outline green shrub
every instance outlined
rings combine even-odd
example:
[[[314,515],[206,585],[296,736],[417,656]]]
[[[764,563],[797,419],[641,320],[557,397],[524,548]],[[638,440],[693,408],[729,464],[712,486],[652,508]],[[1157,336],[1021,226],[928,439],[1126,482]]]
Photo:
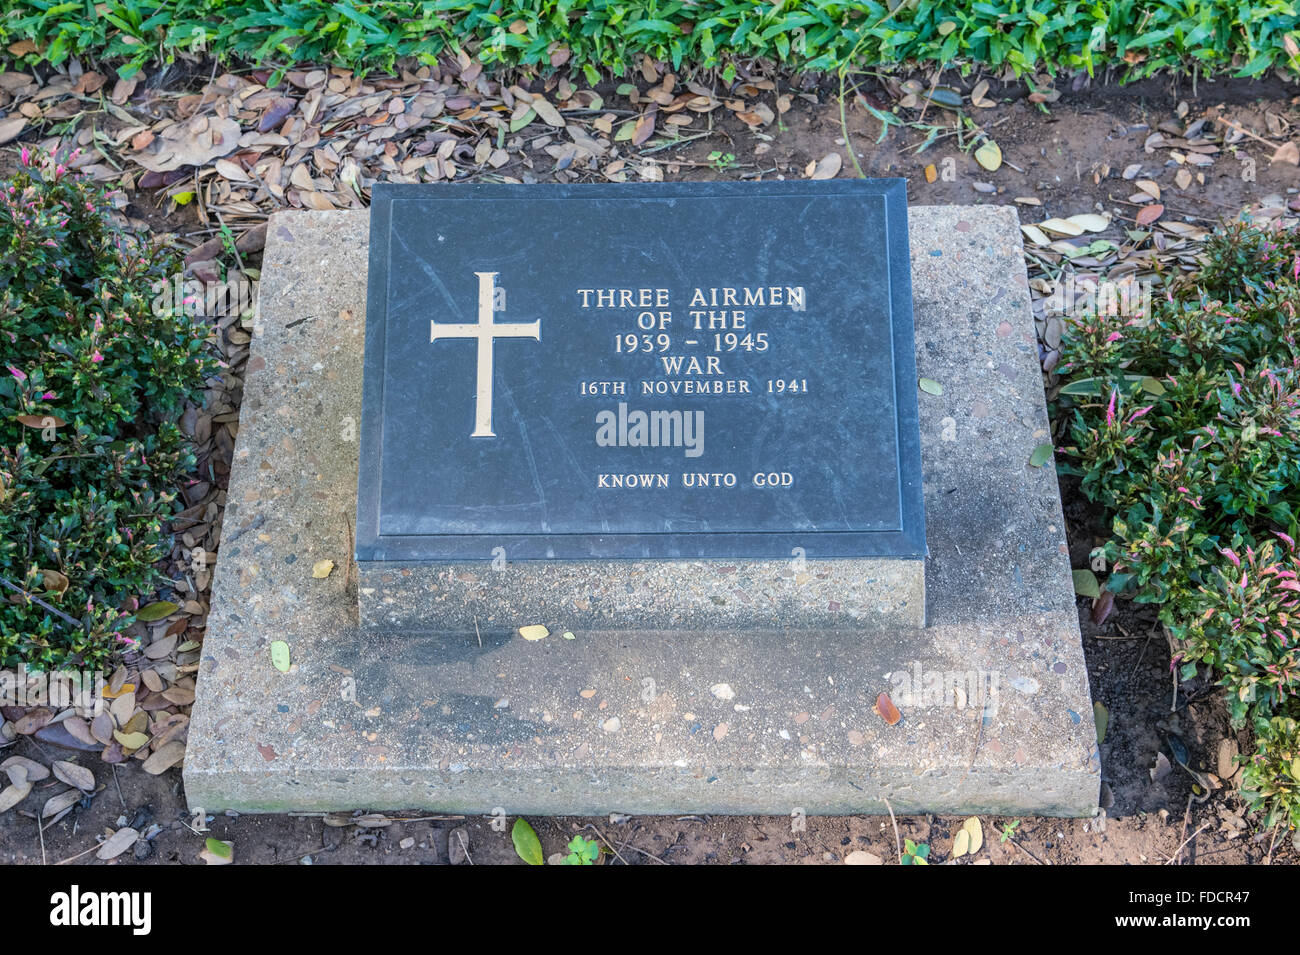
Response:
[[[1300,566],[1295,553],[1300,497],[1300,327],[1300,235],[1233,224],[1219,231],[1207,243],[1199,274],[1170,281],[1144,315],[1097,313],[1076,316],[1064,347],[1059,411],[1071,415],[1064,470],[1080,475],[1084,493],[1113,516],[1113,537],[1102,549],[1112,568],[1107,588],[1159,607],[1159,618],[1176,640],[1184,678],[1191,678],[1199,664],[1209,665],[1225,687],[1232,721],[1253,727],[1260,751],[1248,765],[1247,780],[1276,813],[1300,824],[1300,802],[1293,787],[1268,778],[1282,766],[1278,752],[1294,752],[1300,669]]]
[[[210,366],[204,350],[205,331],[180,311],[153,309],[154,285],[180,269],[177,256],[113,227],[102,190],[47,159],[33,160],[24,149],[22,170],[0,186],[0,487],[0,576],[24,592],[0,591],[0,666],[54,667],[102,663],[128,639],[121,634],[160,579],[153,565],[168,552],[162,526],[173,509],[177,476],[194,464],[177,422],[185,402],[196,397]]]
[[[679,66],[728,66],[737,58],[765,57],[801,69],[832,71],[845,64],[975,61],[997,68],[1087,70],[1115,64],[1141,76],[1168,67],[1227,70],[1255,77],[1275,65],[1296,68],[1297,13],[1291,0],[1230,3],[1225,0],[1121,0],[1092,4],[1052,0],[988,3],[883,3],[876,0],[689,0],[393,0],[370,3],[297,0],[0,0],[0,49],[25,39],[42,49],[20,54],[28,61],[59,62],[70,55],[90,55],[119,61],[128,75],[156,58],[168,58],[180,51],[238,57],[256,63],[323,63],[391,69],[397,58],[416,57],[428,62],[449,50],[470,49],[486,64],[583,67],[593,83],[600,67],[623,76],[640,52]]]
[[[1252,806],[1269,812],[1268,825],[1287,820],[1286,811],[1290,808],[1290,825],[1295,828],[1297,821],[1294,807],[1300,802],[1300,724],[1296,719],[1279,717],[1270,721],[1267,728],[1258,733],[1258,746],[1256,754],[1244,762],[1242,792]]]

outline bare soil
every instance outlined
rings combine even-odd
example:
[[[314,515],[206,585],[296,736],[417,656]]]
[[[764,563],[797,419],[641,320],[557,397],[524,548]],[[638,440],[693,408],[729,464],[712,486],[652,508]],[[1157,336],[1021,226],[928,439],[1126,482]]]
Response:
[[[1211,224],[1272,193],[1294,198],[1300,179],[1296,166],[1269,162],[1270,149],[1250,138],[1216,156],[1202,183],[1178,189],[1168,150],[1144,151],[1146,137],[1187,103],[1184,119],[1221,116],[1263,133],[1268,111],[1300,124],[1300,89],[1274,80],[1191,83],[1167,77],[1133,85],[1085,84],[1044,109],[1026,99],[1023,88],[992,86],[993,109],[977,111],[977,120],[998,141],[1008,165],[990,175],[949,135],[917,155],[926,131],[892,129],[880,143],[881,123],[856,106],[848,111],[848,134],[866,175],[905,175],[912,203],[1008,203],[1017,197],[1038,197],[1043,207],[1023,214],[1025,222],[1101,208],[1132,216],[1126,201],[1133,190],[1119,173],[1133,162],[1166,190],[1169,214]],[[1216,773],[1219,745],[1232,734],[1215,689],[1193,681],[1174,688],[1168,648],[1148,608],[1121,604],[1100,626],[1092,622],[1088,600],[1080,600],[1080,618],[1094,699],[1105,705],[1111,722],[1102,746],[1104,819],[983,818],[987,848],[979,855],[995,864],[1161,864],[1178,853],[1181,864],[1297,862],[1290,833],[1259,830],[1229,786],[1215,790],[1203,804],[1193,801],[1192,776],[1176,765],[1163,775],[1152,770],[1174,736],[1187,747],[1191,767]],[[185,811],[180,771],[152,777],[132,763],[94,768],[107,785],[71,814],[42,833],[30,811],[0,813],[0,862],[93,861],[97,835],[127,823],[143,831],[156,822],[162,831],[116,862],[192,863],[208,834],[233,842],[240,863],[446,863],[450,838],[465,841],[474,864],[517,862],[507,827],[484,817],[439,819],[416,813],[333,826],[318,816],[217,816],[200,835]],[[804,829],[787,817],[679,817],[532,819],[547,854],[559,852],[576,832],[606,842],[612,863],[837,863],[858,848],[895,862],[897,837],[889,817],[809,817]],[[658,154],[668,179],[802,177],[806,165],[844,146],[836,82],[806,80],[798,90],[814,95],[816,104],[796,95],[791,109],[760,138],[724,109],[712,135]],[[931,862],[947,860],[960,817],[924,815],[898,818],[898,837],[932,845]],[[1067,482],[1062,490],[1075,566],[1104,535],[1096,515]],[[143,194],[126,211],[161,231],[184,233],[190,223],[184,210],[165,214]],[[67,753],[25,737],[7,751],[49,763]],[[923,167],[953,158],[956,178],[927,183]],[[857,86],[868,102],[890,103],[885,87],[868,77]],[[931,105],[926,120],[951,124],[953,115]]]

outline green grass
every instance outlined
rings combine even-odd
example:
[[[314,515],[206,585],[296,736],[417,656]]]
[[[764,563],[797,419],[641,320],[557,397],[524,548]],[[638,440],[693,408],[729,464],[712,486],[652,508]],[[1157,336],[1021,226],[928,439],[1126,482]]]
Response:
[[[1167,67],[1258,76],[1276,64],[1300,72],[1300,24],[1295,0],[1093,0],[989,0],[973,3],[904,0],[892,13],[886,3],[825,0],[547,0],[399,0],[365,3],[350,0],[87,0],[0,0],[0,50],[28,40],[38,49],[4,54],[21,63],[60,62],[73,54],[115,63],[124,75],[184,50],[263,64],[328,63],[361,68],[390,68],[397,58],[414,57],[429,62],[445,51],[468,50],[489,65],[581,66],[594,83],[599,68],[623,75],[641,52],[680,66],[720,67],[730,72],[735,58],[766,57],[803,70],[834,71],[847,64],[876,65],[912,60],[931,63],[978,62],[994,68],[1088,70],[1111,64],[1125,66],[1127,76],[1144,76]]]

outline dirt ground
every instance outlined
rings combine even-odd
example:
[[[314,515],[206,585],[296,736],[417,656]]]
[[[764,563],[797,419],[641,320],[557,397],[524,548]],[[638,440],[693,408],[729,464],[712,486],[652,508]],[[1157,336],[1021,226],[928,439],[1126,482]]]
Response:
[[[1131,186],[1119,173],[1135,162],[1167,191],[1168,214],[1210,224],[1271,193],[1294,199],[1300,180],[1296,165],[1269,162],[1271,150],[1250,137],[1223,151],[1198,183],[1179,189],[1168,150],[1145,151],[1146,138],[1163,123],[1223,115],[1251,130],[1265,131],[1269,112],[1300,126],[1300,89],[1275,80],[1190,83],[1166,78],[1125,86],[1099,82],[1064,91],[1060,101],[1041,106],[1027,100],[1023,86],[991,89],[997,107],[978,111],[978,121],[998,140],[1007,164],[995,173],[987,172],[948,135],[918,155],[914,150],[929,135],[921,129],[892,129],[880,143],[881,123],[857,105],[848,112],[849,137],[867,175],[905,175],[912,204],[1009,203],[1017,197],[1036,197],[1043,205],[1022,215],[1025,222],[1101,209],[1132,217]],[[1174,688],[1167,647],[1148,610],[1122,605],[1100,627],[1093,624],[1086,599],[1079,603],[1093,696],[1111,715],[1102,749],[1104,817],[1084,820],[984,817],[985,858],[995,864],[1162,864],[1179,852],[1181,864],[1296,863],[1291,833],[1259,830],[1230,789],[1216,789],[1203,804],[1193,801],[1192,777],[1182,769],[1157,767],[1158,755],[1182,740],[1193,768],[1216,773],[1220,743],[1232,735],[1214,688],[1192,682]],[[446,818],[417,813],[324,820],[318,816],[217,816],[200,835],[185,812],[180,769],[151,777],[133,761],[116,767],[95,763],[101,788],[75,811],[43,832],[26,809],[0,814],[0,863],[93,861],[97,834],[124,825],[158,832],[113,863],[192,863],[208,834],[233,843],[236,862],[265,864],[447,863],[453,847],[465,845],[473,864],[517,862],[508,828],[486,817]],[[889,817],[809,817],[804,829],[787,817],[532,818],[546,854],[557,853],[578,832],[606,843],[614,864],[840,863],[855,849],[895,862],[895,831]],[[657,154],[669,179],[802,178],[806,165],[843,146],[837,82],[803,82],[790,110],[760,137],[724,110],[712,135]],[[898,836],[931,846],[931,862],[947,861],[961,817],[925,815],[898,818]],[[1068,482],[1063,488],[1073,561],[1079,567],[1104,530]],[[162,230],[187,233],[186,211],[167,213],[140,194],[126,211]],[[67,753],[24,736],[5,751],[49,763]],[[858,84],[865,101],[884,106],[889,100],[885,86],[868,77]],[[954,177],[927,183],[923,168],[952,157]],[[948,124],[953,116],[932,105],[928,121]]]

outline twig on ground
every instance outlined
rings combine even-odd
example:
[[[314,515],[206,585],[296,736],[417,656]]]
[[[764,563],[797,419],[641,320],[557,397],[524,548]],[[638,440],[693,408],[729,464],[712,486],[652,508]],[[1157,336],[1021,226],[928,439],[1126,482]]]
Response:
[[[614,846],[594,824],[588,823],[581,828],[586,829],[591,829],[609,849],[611,853],[626,866],[627,862]]]
[[[642,158],[651,153],[681,145],[698,139],[705,138],[712,134],[708,132],[704,132],[691,136],[687,136],[665,142],[647,149],[641,150],[637,153],[637,158]]]
[[[1184,847],[1194,839],[1202,832],[1211,825],[1207,822],[1200,827],[1183,841],[1176,850],[1174,855],[1165,864],[1167,865],[1173,863],[1178,857]]]
[[[460,840],[461,847],[465,854],[466,860],[470,865],[474,865],[469,849],[468,844],[463,834],[458,830],[453,830],[451,835]]]
[[[85,850],[59,862],[55,863],[55,865],[63,865],[74,861],[89,853],[97,850],[101,844],[95,842],[92,846]]]
[[[1019,849],[1025,853],[1038,864],[1043,865],[1051,865],[1051,862],[1039,858],[1038,856],[1014,839],[1008,840]]]
[[[123,809],[127,807],[116,771],[116,764],[110,764],[113,777],[119,797],[119,800]]]
[[[669,865],[669,863],[650,852],[625,842],[622,847],[637,852],[659,864],[664,865]]]
[[[1279,145],[1247,129],[1234,121],[1226,119],[1222,117],[1216,117],[1216,121],[1229,127],[1247,136],[1276,150]]]
[[[882,796],[882,800],[888,809],[896,841],[896,851],[900,865],[902,861],[902,845],[894,812],[892,806],[887,798]]]
[[[1143,646],[1138,658],[1125,681],[1126,684],[1131,681],[1141,664],[1149,647],[1150,642],[1154,635],[1154,629],[1149,631],[1146,637],[1146,642]]]
[[[61,611],[3,577],[0,577],[0,583],[17,593],[27,600],[38,605],[43,609],[78,629],[86,629],[81,622]]]
[[[1184,217],[1194,219],[1201,222],[1213,224],[1216,220],[1202,216],[1190,211],[1175,206],[1166,201],[1162,203],[1166,209]],[[1142,208],[1150,205],[1150,203],[1136,203],[1108,195],[1110,201],[1136,208]],[[1123,221],[1136,223],[1136,219],[1129,219],[1120,216]]]
[[[1265,865],[1271,865],[1274,850],[1276,846],[1278,836],[1280,830],[1278,825],[1275,825],[1273,829],[1273,836],[1265,860]]]
[[[845,105],[845,95],[844,74],[840,73],[839,111],[842,134],[845,142],[845,147],[847,151],[859,178],[866,178],[857,157],[849,131],[847,121],[847,115]]]

